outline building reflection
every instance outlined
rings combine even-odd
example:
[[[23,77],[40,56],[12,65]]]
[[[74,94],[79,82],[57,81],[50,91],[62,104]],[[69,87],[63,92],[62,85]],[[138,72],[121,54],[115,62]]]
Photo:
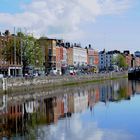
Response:
[[[29,135],[31,130],[37,126],[44,125],[48,125],[53,123],[57,123],[60,119],[63,119],[67,117],[71,117],[74,113],[80,113],[88,109],[88,107],[91,111],[98,102],[102,102],[106,104],[108,102],[118,102],[122,100],[130,100],[132,95],[139,92],[135,92],[140,90],[136,83],[134,83],[130,81],[124,80],[122,81],[115,81],[113,82],[111,81],[105,84],[100,84],[97,86],[89,86],[81,88],[77,87],[75,91],[67,90],[67,93],[61,94],[57,96],[47,97],[39,97],[35,99],[33,99],[13,100],[6,95],[1,95],[0,98],[0,139],[4,138],[5,137],[8,139],[12,137],[16,137]],[[36,133],[33,134],[36,135]]]

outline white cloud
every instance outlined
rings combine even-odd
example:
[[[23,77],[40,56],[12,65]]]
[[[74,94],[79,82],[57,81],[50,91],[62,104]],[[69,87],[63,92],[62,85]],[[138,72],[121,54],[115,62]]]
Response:
[[[89,21],[87,22],[92,21],[91,22],[95,21],[96,17],[108,14],[118,14],[124,11],[129,8],[131,0],[79,0],[32,0],[31,4],[26,5],[22,5],[24,12],[20,13],[13,14],[7,13],[0,13],[0,21],[1,25],[3,25],[11,27],[15,26],[18,27],[26,27],[29,31],[33,32],[37,35],[51,35],[55,34],[57,38],[57,36],[62,36],[62,34],[65,38],[65,35],[71,38],[73,38],[77,35],[78,37],[77,32],[79,33],[83,33],[84,29],[80,29],[80,24]],[[81,36],[80,34],[78,35]]]
[[[82,121],[80,115],[78,114],[75,115],[77,116],[72,116],[72,118],[65,118],[65,119],[58,122],[57,125],[53,125],[41,127],[40,128],[43,132],[44,130],[44,139],[50,140],[54,139],[55,140],[91,140],[130,140],[134,139],[134,136],[131,134],[123,130],[115,129],[107,129],[99,128],[98,124],[96,122],[92,122],[88,121],[86,123]]]

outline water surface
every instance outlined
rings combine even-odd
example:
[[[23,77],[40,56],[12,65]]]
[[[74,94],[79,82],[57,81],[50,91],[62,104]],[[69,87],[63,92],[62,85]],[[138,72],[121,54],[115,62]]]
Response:
[[[109,81],[99,84],[95,85],[95,84],[84,85],[77,87],[66,87],[54,89],[46,91],[33,91],[27,92],[20,94],[6,94],[0,96],[0,139],[7,140],[7,139],[26,140],[92,140],[136,140],[140,139],[140,82],[130,81],[126,79],[115,81]]]

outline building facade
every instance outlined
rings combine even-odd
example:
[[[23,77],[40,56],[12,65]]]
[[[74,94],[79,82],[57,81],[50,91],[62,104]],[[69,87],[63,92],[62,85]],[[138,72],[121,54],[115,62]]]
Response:
[[[90,66],[92,66],[96,68],[97,69],[98,69],[99,61],[99,55],[98,51],[95,51],[94,48],[93,50],[89,44],[89,48],[87,48],[87,64]]]
[[[73,65],[73,49],[74,48],[70,47],[68,48],[67,49],[67,62],[68,66]]]
[[[63,44],[63,40],[55,39],[51,39],[42,37],[42,38],[39,39],[39,42],[40,46],[42,49],[43,56],[44,60],[45,72],[50,72],[52,70],[56,70],[56,71],[61,73],[62,66],[65,66],[63,67],[67,66],[67,51]]]
[[[56,68],[56,52],[57,40],[55,39],[50,39],[46,37],[43,37],[39,39],[39,43],[41,48],[42,48],[43,60],[44,62],[45,72],[49,72],[51,69],[52,68]],[[58,50],[57,51],[58,53]]]
[[[5,76],[17,76],[22,74],[22,68],[21,53],[20,38],[16,36],[12,35],[10,35],[10,33],[6,35],[0,35],[0,74],[3,74]]]
[[[102,70],[106,69],[106,54],[105,50],[101,51],[99,53],[99,69]]]
[[[102,70],[110,70],[114,69],[114,65],[113,60],[119,53],[120,55],[120,51],[114,50],[115,51],[110,51],[106,52],[104,49],[103,51],[99,52],[99,69]]]
[[[132,56],[128,50],[123,52],[125,59],[126,63],[129,69],[132,65]]]
[[[87,54],[86,49],[85,49],[81,47],[75,46],[77,47],[73,47],[73,65],[76,66],[86,66],[87,64]]]
[[[68,65],[72,65],[76,67],[85,66],[87,65],[87,50],[86,49],[81,47],[81,46],[75,44],[74,46],[67,48],[67,59]]]

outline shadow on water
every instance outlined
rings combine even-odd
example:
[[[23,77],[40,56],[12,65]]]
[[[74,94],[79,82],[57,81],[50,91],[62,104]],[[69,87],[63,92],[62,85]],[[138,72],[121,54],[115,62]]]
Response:
[[[48,133],[49,136],[49,129],[48,132],[42,130],[41,127],[46,126],[57,124],[61,120],[66,118],[70,118],[76,113],[80,113],[88,109],[92,110],[95,105],[101,102],[103,103],[114,102],[120,102],[124,100],[130,100],[132,96],[140,93],[140,83],[135,81],[129,81],[125,78],[124,80],[110,81],[96,85],[88,84],[90,85],[85,85],[74,87],[68,87],[53,89],[46,91],[29,91],[28,93],[15,95],[7,94],[0,95],[0,139],[11,139],[11,138],[32,140],[39,139],[43,139],[45,134],[43,133]]]

